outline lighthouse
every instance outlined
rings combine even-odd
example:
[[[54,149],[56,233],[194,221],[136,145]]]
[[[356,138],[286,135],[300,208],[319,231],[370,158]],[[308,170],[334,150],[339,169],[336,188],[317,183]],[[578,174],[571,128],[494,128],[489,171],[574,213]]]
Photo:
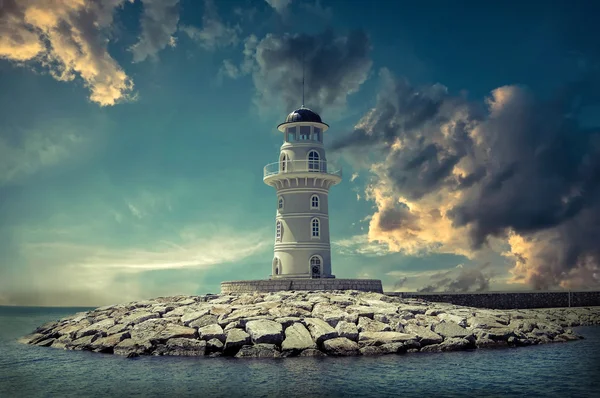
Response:
[[[283,135],[283,143],[280,149],[279,160],[264,167],[263,182],[275,188],[276,192],[274,229],[275,233],[274,254],[270,279],[305,279],[336,278],[332,273],[328,206],[329,208],[329,189],[340,182],[342,178],[342,169],[327,161],[323,140],[324,135],[329,127],[316,112],[303,106],[289,114],[284,122],[278,125],[278,129]]]

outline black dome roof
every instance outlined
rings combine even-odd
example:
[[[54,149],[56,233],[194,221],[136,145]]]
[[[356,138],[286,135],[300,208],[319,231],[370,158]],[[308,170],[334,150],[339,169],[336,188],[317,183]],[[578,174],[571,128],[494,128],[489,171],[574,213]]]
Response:
[[[290,113],[287,117],[285,123],[302,122],[315,122],[322,123],[321,117],[318,114],[307,108],[301,108],[296,110]]]

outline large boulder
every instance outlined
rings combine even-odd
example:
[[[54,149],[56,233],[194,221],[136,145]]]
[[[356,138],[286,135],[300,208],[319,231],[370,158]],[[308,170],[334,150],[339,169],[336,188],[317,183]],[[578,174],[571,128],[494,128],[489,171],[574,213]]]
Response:
[[[90,348],[94,351],[99,352],[103,352],[108,353],[113,352],[113,348],[122,341],[130,337],[129,332],[123,332],[115,334],[108,336],[99,338],[95,340],[90,344]]]
[[[158,318],[160,314],[153,312],[141,311],[137,311],[128,315],[121,319],[120,319],[119,323],[127,325],[136,325],[151,319]]]
[[[340,321],[335,328],[338,333],[339,337],[345,337],[353,341],[357,341],[358,339],[359,331],[356,324],[344,321]]]
[[[129,338],[122,341],[115,346],[113,350],[114,354],[124,356],[139,355],[147,354],[152,347],[152,345],[148,340],[138,340]]]
[[[112,319],[106,319],[99,322],[93,324],[77,331],[75,335],[77,339],[89,335],[101,334],[106,336],[107,330],[111,327],[115,325],[115,321]]]
[[[166,341],[166,350],[165,355],[182,356],[204,356],[206,351],[206,341],[202,340],[187,338],[173,338]]]
[[[295,323],[285,329],[285,338],[281,346],[282,351],[301,351],[306,349],[317,348],[317,346],[313,340],[310,333],[305,326],[300,323]]]
[[[208,314],[209,314],[211,308],[207,306],[200,309],[199,310],[187,313],[181,316],[181,322],[186,326],[190,326],[190,322],[194,321]],[[216,321],[215,322],[212,323],[216,323]],[[216,316],[215,319],[216,320]]]
[[[214,315],[210,314],[205,314],[194,320],[189,322],[188,325],[190,327],[197,328],[197,329],[205,327],[205,326],[214,325],[218,323],[218,317]]]
[[[446,338],[453,338],[458,337],[460,338],[468,336],[471,332],[459,325],[453,322],[447,322],[443,321],[433,325],[433,331],[438,334]]]
[[[405,342],[418,339],[414,334],[401,333],[399,332],[383,331],[385,332],[363,332],[359,333],[359,342],[364,343],[361,345],[380,345],[384,344],[401,342]]]
[[[198,329],[198,333],[201,339],[205,340],[218,339],[219,341],[224,342],[226,338],[222,327],[216,323],[212,325],[205,326]]]
[[[391,331],[390,326],[382,322],[365,317],[359,317],[357,326],[359,332],[376,332]]]
[[[420,349],[421,352],[434,352],[457,351],[466,349],[471,347],[474,345],[469,340],[462,338],[450,338],[439,344],[435,344],[426,346]]]
[[[337,356],[347,356],[358,355],[359,351],[359,348],[357,343],[348,339],[344,337],[339,337],[323,341],[323,349],[328,355]]]
[[[407,324],[403,329],[408,333],[416,335],[418,340],[423,345],[438,344],[443,341],[443,337],[428,328],[411,324]]]
[[[233,328],[228,331],[224,348],[224,353],[227,355],[235,355],[240,348],[245,345],[249,345],[251,341],[250,335],[243,330],[238,328]]]
[[[281,357],[281,353],[277,349],[275,345],[271,344],[257,344],[250,346],[251,345],[246,345],[241,348],[235,356],[237,358],[277,358]]]
[[[283,331],[281,323],[270,320],[262,319],[247,322],[245,326],[247,332],[251,337],[253,344],[272,344],[279,345],[283,340]]]
[[[316,343],[320,345],[326,340],[338,337],[338,332],[326,322],[320,319],[316,318],[305,318],[304,322],[308,329],[313,339]]]

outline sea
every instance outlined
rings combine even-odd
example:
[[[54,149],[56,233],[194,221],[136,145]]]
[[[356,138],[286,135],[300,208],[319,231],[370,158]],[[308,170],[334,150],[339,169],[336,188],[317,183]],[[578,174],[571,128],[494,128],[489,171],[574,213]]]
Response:
[[[574,328],[585,339],[576,341],[517,348],[491,349],[443,353],[420,353],[374,357],[255,359],[174,357],[141,357],[129,359],[113,355],[81,351],[70,351],[19,344],[16,340],[46,322],[64,317],[89,308],[0,307],[0,397],[283,397],[287,398],[298,397],[600,397],[600,325]]]

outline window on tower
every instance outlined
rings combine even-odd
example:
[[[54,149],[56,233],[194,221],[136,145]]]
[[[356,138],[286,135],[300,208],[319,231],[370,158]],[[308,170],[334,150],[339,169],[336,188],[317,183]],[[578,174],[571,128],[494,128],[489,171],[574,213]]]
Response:
[[[315,218],[311,220],[312,233],[311,234],[312,238],[320,238],[320,222],[318,218]]]
[[[310,200],[311,205],[310,208],[313,209],[319,209],[319,204],[320,206],[319,200],[319,196],[315,194],[311,196],[311,202]]]
[[[311,150],[308,155],[308,170],[318,172],[320,169],[320,157],[318,152],[314,150]]]
[[[281,210],[284,208],[284,201],[283,197],[279,197],[278,200],[278,209]]]
[[[284,173],[288,171],[288,159],[286,154],[284,153],[282,153],[280,157],[280,172],[282,172]]]
[[[281,242],[282,239],[283,229],[281,221],[277,221],[276,226],[276,242]]]
[[[300,126],[300,136],[299,140],[301,141],[305,141],[310,140],[310,133],[311,127],[309,126]]]
[[[286,129],[286,141],[288,142],[292,142],[296,141],[296,127],[291,127]]]
[[[321,129],[317,127],[314,127],[313,130],[313,140],[319,142],[321,142]]]

